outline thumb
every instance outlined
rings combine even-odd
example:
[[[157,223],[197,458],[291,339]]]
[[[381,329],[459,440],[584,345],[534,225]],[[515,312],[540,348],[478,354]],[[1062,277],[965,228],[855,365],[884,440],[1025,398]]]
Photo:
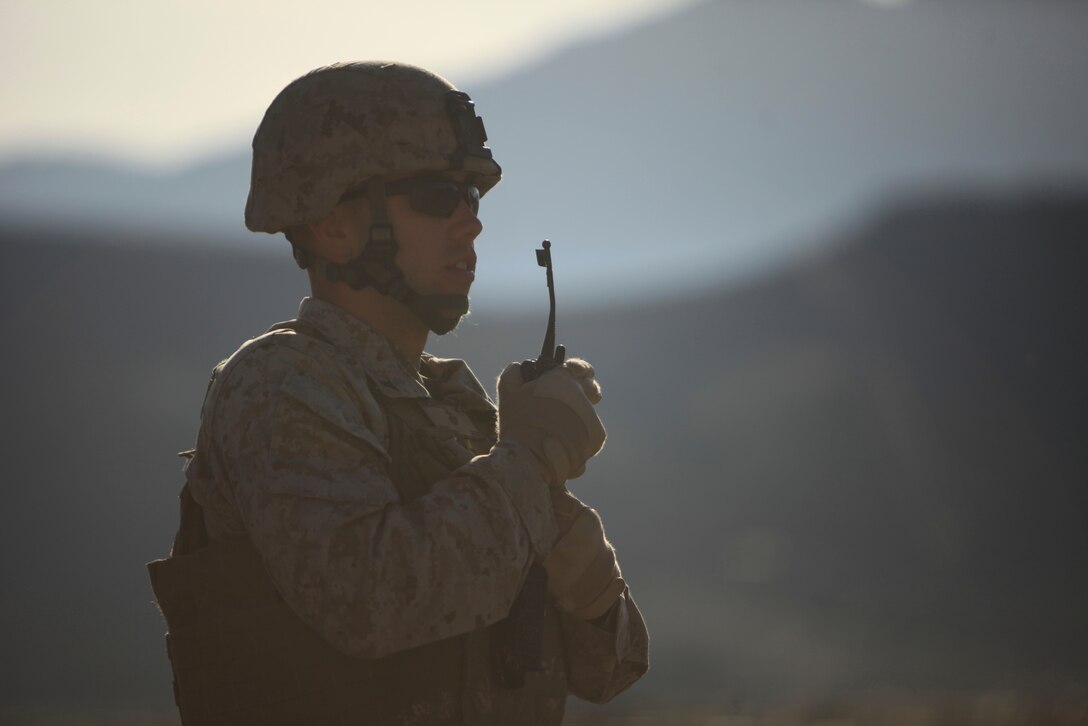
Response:
[[[504,393],[512,393],[524,385],[524,381],[520,363],[511,363],[503,370],[498,379],[497,384],[498,396],[501,398]]]

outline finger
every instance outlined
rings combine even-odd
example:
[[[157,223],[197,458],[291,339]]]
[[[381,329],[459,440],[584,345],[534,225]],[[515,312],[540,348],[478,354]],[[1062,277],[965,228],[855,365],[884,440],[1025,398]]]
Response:
[[[586,398],[593,404],[599,403],[602,399],[602,393],[600,385],[595,379],[595,372],[593,366],[584,360],[575,358],[565,362],[557,371],[568,376],[579,383]]]
[[[579,379],[583,392],[592,404],[597,404],[602,400],[603,396],[602,390],[600,384],[593,378]]]
[[[520,363],[510,363],[503,371],[498,378],[497,387],[500,397],[504,391],[513,391],[525,384]]]
[[[591,378],[596,375],[593,367],[588,361],[578,358],[573,358],[565,361],[563,367],[569,374],[576,378]]]

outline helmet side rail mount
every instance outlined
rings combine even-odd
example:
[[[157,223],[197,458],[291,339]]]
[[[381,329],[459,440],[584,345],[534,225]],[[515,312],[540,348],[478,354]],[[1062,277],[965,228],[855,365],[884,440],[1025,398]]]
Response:
[[[450,156],[450,169],[463,169],[465,154],[488,160],[492,160],[492,151],[484,145],[487,137],[483,121],[475,112],[475,105],[467,93],[451,89],[445,95],[446,109],[451,121],[458,146],[457,150]]]

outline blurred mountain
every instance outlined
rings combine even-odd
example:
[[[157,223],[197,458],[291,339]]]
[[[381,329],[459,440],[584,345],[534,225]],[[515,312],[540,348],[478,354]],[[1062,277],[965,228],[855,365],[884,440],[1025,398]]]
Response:
[[[1082,277],[1088,266],[1088,194],[908,199],[815,246],[820,253],[746,286],[664,302],[582,311],[560,305],[559,340],[594,362],[606,391],[601,411],[611,433],[605,450],[573,488],[602,512],[653,634],[653,668],[642,684],[600,713],[662,705],[770,703],[806,695],[889,688],[921,693],[970,689],[1054,693],[1088,681],[1088,446],[1088,323]],[[1,581],[0,710],[40,704],[77,709],[170,708],[171,698],[163,642],[142,563],[167,553],[175,525],[181,465],[172,453],[191,446],[208,371],[244,339],[293,314],[304,280],[290,262],[234,252],[199,252],[179,238],[162,247],[114,246],[11,226],[0,227],[0,324],[9,353],[3,357],[5,504],[0,510]],[[520,316],[485,306],[432,350],[441,354],[467,354],[483,381],[538,349],[545,317],[542,288],[538,315]]]
[[[678,286],[689,291],[767,269],[830,234],[873,203],[905,186],[989,185],[999,190],[1038,183],[1088,179],[1088,46],[1081,37],[1088,24],[1088,4],[1060,0],[915,2],[891,8],[849,0],[766,2],[734,0],[702,3],[650,24],[568,49],[540,63],[478,87],[465,80],[484,118],[506,178],[485,201],[484,274],[498,282],[479,292],[482,303],[534,305],[536,270],[523,262],[542,237],[554,240],[567,294],[583,301],[673,294]],[[0,166],[0,219],[73,227],[158,233],[267,248],[266,238],[245,233],[241,218],[249,180],[247,143],[239,141],[237,147],[181,170],[151,173],[98,160],[26,159]],[[561,249],[577,248],[576,265]],[[647,275],[645,270],[661,268],[670,275]],[[263,110],[254,109],[253,129]]]

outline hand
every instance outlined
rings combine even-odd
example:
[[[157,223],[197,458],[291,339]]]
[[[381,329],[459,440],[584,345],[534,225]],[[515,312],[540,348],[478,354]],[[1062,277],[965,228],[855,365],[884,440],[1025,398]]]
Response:
[[[552,502],[559,534],[555,545],[543,563],[548,575],[548,586],[557,606],[582,620],[591,620],[605,614],[620,596],[625,588],[614,550],[606,538],[600,518],[596,511],[588,507],[563,487],[557,487],[552,489]]]
[[[583,359],[577,358],[572,358],[567,360],[557,369],[579,382],[586,397],[594,406],[602,400],[603,396],[601,387],[595,378],[595,371],[592,365]]]
[[[583,473],[586,462],[600,451],[604,444],[606,432],[592,405],[601,400],[601,389],[595,379],[593,367],[581,359],[572,359],[531,381],[524,381],[519,364],[510,364],[500,376],[498,383],[499,441],[514,441],[528,448],[543,465],[552,484],[558,485]]]

